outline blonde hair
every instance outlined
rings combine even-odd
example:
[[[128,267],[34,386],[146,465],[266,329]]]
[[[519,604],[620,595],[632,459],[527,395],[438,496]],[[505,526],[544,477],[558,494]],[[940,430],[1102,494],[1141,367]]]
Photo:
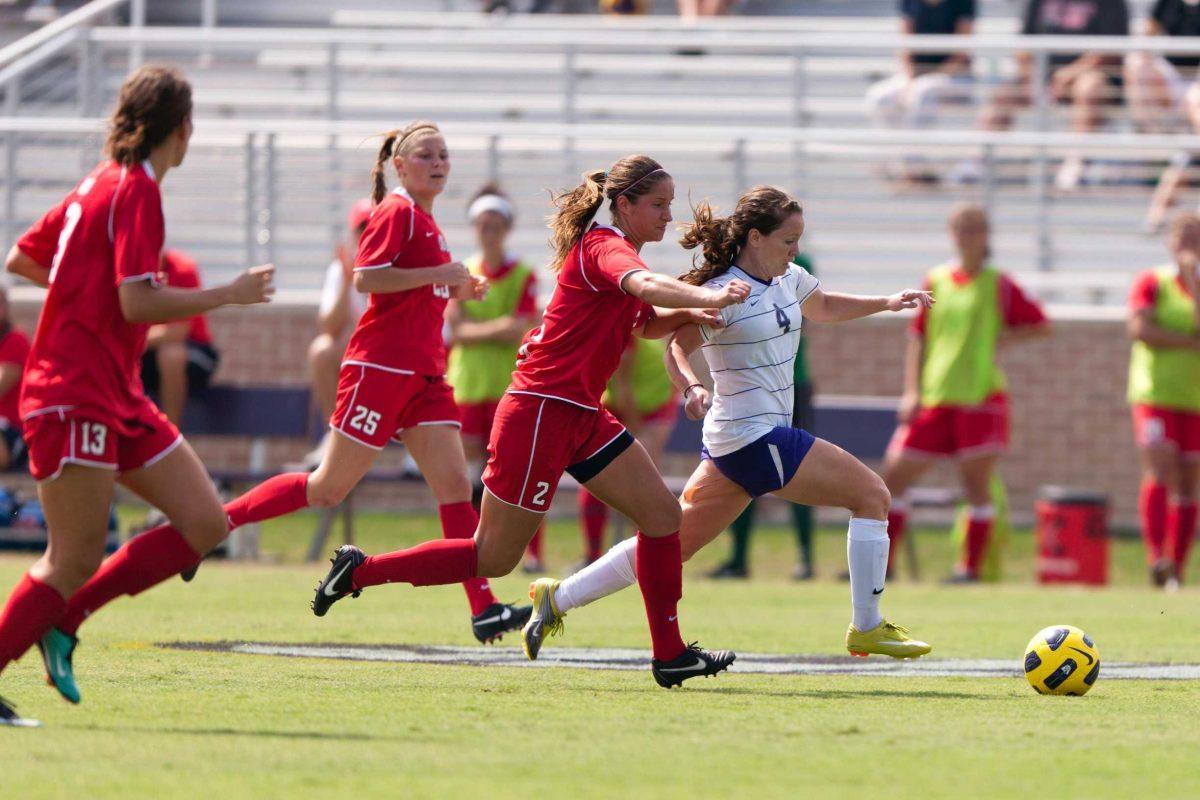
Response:
[[[629,155],[618,160],[607,171],[595,170],[583,174],[583,182],[573,189],[554,195],[552,201],[558,210],[549,219],[551,230],[550,244],[554,257],[549,269],[558,270],[568,254],[586,232],[586,226],[607,198],[610,203],[610,210],[615,211],[619,197],[626,197],[630,202],[634,202],[670,176],[656,160],[644,155]]]
[[[391,130],[384,134],[384,138],[371,173],[372,185],[372,202],[377,205],[386,197],[388,191],[385,176],[386,164],[396,157],[406,155],[427,135],[440,135],[440,130],[436,124],[427,120],[417,120],[402,128]]]
[[[683,227],[683,235],[679,243],[686,249],[701,248],[702,261],[679,278],[683,282],[698,286],[729,269],[746,243],[750,231],[755,230],[768,235],[778,229],[792,214],[803,213],[800,203],[785,192],[775,187],[760,185],[749,190],[740,197],[734,210],[729,216],[719,218],[706,200],[693,208],[694,222]]]

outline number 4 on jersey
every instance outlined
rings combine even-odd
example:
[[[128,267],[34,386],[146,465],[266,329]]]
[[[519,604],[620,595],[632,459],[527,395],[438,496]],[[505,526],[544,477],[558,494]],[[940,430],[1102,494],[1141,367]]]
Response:
[[[791,321],[786,312],[777,305],[773,304],[775,312],[776,320],[778,324],[784,333],[789,333]]]

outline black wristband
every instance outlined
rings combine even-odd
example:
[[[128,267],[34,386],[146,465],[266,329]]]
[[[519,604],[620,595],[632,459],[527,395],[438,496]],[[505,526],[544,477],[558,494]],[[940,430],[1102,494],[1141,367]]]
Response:
[[[688,392],[693,388],[703,388],[703,384],[699,383],[695,383],[687,386],[683,391],[683,397],[685,401],[688,399]]]

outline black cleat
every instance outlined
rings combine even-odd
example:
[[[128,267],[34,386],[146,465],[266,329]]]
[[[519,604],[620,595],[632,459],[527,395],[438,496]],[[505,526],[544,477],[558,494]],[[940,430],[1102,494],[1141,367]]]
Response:
[[[482,644],[491,643],[500,639],[504,633],[523,628],[530,618],[533,610],[532,606],[516,606],[499,603],[495,603],[484,609],[480,614],[472,616],[472,628],[475,638]]]
[[[185,583],[190,582],[194,579],[202,562],[203,561],[195,563],[195,565],[180,572],[180,577]]]
[[[701,649],[696,642],[692,642],[681,655],[670,661],[652,660],[652,673],[655,680],[661,687],[669,689],[682,684],[687,679],[703,675],[709,677],[727,669],[736,660],[736,653],[727,650],[709,651]]]
[[[749,573],[746,567],[731,563],[726,563],[716,568],[708,573],[707,577],[716,580],[744,580],[749,578]]]
[[[36,719],[23,718],[18,715],[13,705],[2,697],[0,697],[0,726],[21,727],[40,727],[41,723]]]
[[[324,616],[332,604],[349,594],[356,598],[361,594],[361,590],[354,590],[352,580],[353,573],[366,559],[364,551],[352,545],[343,545],[337,549],[331,561],[332,565],[326,576],[317,586],[314,599],[311,604],[312,612],[319,617]]]

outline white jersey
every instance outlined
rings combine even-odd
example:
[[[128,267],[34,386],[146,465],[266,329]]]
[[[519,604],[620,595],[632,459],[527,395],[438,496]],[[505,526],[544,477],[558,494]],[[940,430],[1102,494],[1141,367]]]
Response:
[[[701,327],[703,343],[701,350],[714,380],[714,396],[703,426],[703,443],[711,456],[723,456],[740,449],[770,432],[773,427],[791,427],[794,401],[794,365],[801,333],[801,307],[820,283],[803,268],[792,265],[785,274],[766,283],[735,266],[704,284],[705,288],[721,288],[735,277],[751,285],[752,290],[745,302],[720,309],[726,326],[722,328]]]

